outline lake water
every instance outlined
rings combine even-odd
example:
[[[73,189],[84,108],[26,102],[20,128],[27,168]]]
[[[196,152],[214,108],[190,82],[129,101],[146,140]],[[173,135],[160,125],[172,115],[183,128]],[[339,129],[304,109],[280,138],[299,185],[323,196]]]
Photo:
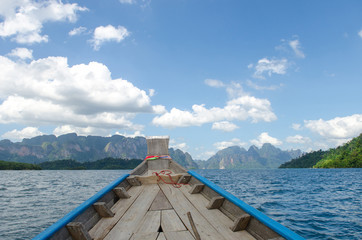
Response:
[[[244,201],[307,239],[362,239],[362,169],[277,169],[273,170],[196,170],[202,175],[225,189]],[[30,239],[36,235],[121,175],[128,172],[123,170],[99,170],[95,171],[0,171],[0,239],[4,240],[17,239]]]

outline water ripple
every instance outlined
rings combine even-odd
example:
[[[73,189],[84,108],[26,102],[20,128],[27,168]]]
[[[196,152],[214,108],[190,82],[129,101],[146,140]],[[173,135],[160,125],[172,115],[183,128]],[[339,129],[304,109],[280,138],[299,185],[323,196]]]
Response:
[[[244,201],[307,239],[362,239],[362,169],[277,169],[275,170],[196,170],[201,174]],[[106,171],[0,171],[0,180],[0,239],[4,240],[32,238],[115,179],[129,171],[115,170]]]

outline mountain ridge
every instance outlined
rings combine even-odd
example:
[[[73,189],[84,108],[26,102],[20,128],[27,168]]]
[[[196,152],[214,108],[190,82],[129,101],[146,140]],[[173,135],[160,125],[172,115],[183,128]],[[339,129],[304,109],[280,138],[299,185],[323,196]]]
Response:
[[[31,138],[26,138],[19,142],[14,143],[6,139],[0,141],[0,160],[28,163],[34,163],[36,164],[48,161],[52,161],[64,159],[73,159],[80,162],[95,161],[106,158],[139,159],[144,159],[147,154],[147,147],[146,138],[142,137],[136,137],[132,138],[119,135],[114,135],[109,137],[91,136],[79,136],[75,133],[69,133],[57,137],[54,135],[44,135]],[[187,168],[197,168],[196,164],[189,153],[177,149],[169,148],[170,157],[182,165]]]
[[[221,150],[205,161],[196,161],[200,168],[209,169],[252,169],[256,168],[259,169],[278,168],[281,164],[288,161],[294,157],[299,156],[302,154],[301,150],[288,150],[284,151],[280,149],[275,147],[269,143],[264,143],[260,149],[254,145],[250,146],[248,150],[242,147],[236,146],[232,146]]]

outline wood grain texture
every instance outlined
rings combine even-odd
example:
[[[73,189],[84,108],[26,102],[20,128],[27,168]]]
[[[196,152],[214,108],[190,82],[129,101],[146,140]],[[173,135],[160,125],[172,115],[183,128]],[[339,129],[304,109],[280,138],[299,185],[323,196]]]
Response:
[[[93,204],[93,206],[98,213],[101,217],[113,217],[114,215],[114,214],[108,207],[105,202],[97,202]]]
[[[114,217],[110,218],[104,218],[100,219],[96,225],[91,229],[90,229],[89,233],[92,238],[97,240],[99,239],[103,239],[117,223],[128,209],[141,193],[143,190],[144,186],[135,186],[131,188],[128,191],[131,196],[130,198],[125,199],[121,199],[115,203],[111,210],[115,213]]]
[[[178,215],[176,214],[175,210],[171,209],[173,210],[163,210],[161,214],[161,225],[163,232],[176,231],[185,231],[187,230],[185,226],[182,222]]]
[[[157,240],[166,240],[165,236],[163,232],[160,232],[158,236]]]
[[[181,231],[177,232],[165,232],[164,234],[167,240],[195,240],[195,239],[192,234],[188,231]],[[204,238],[207,239],[209,238]]]
[[[138,198],[136,199],[132,205],[125,213],[119,221],[108,234],[104,239],[109,240],[117,239],[118,240],[128,240],[132,236],[142,220],[146,214],[150,206],[157,194],[160,189],[158,185],[144,185],[144,189]]]
[[[139,233],[133,234],[131,238],[129,239],[134,240],[157,240],[158,238],[159,233],[157,232],[153,232],[155,233]]]
[[[161,211],[148,211],[144,217],[139,225],[139,226],[135,232],[138,233],[151,233],[158,232],[159,229],[161,225]]]
[[[150,211],[164,210],[171,209],[173,208],[162,191],[160,190],[159,192],[152,203],[151,208],[150,206]]]
[[[203,195],[199,194],[189,194],[190,186],[183,186],[180,190],[185,196],[193,205],[200,213],[204,218],[208,220],[209,224],[213,226],[225,239],[246,239],[251,240],[255,238],[250,235],[247,231],[243,231],[235,232],[231,231],[230,227],[233,226],[233,221],[225,215],[218,209],[207,209],[206,207],[209,203],[208,199],[206,199]],[[202,236],[201,237],[203,240]]]
[[[187,216],[187,212],[191,212],[196,226],[201,237],[201,239],[213,239],[218,240],[225,239],[200,213],[193,205],[184,195],[180,190],[186,186],[179,188],[175,188],[169,185],[164,184],[160,184],[160,186],[165,195],[168,199],[178,215],[184,224],[191,233],[192,229]]]
[[[70,234],[74,240],[90,240],[92,239],[88,232],[85,229],[83,224],[79,222],[71,222],[67,224],[66,227],[68,230]]]

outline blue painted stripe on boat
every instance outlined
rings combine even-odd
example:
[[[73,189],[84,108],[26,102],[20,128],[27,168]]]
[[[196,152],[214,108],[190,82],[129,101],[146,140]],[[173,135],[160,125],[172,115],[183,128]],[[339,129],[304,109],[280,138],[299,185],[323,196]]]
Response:
[[[289,240],[303,240],[304,238],[282,225],[244,202],[225,190],[218,186],[214,183],[207,179],[203,177],[194,171],[190,170],[188,173],[207,186],[234,204],[242,209],[249,214],[257,219],[271,229],[279,234],[283,237]]]
[[[124,174],[119,178],[114,181],[107,186],[105,187],[90,198],[77,207],[55,223],[46,229],[34,238],[32,239],[35,240],[43,240],[48,239],[54,234],[73,220],[96,202],[106,194],[109,192],[127,178],[130,174]]]

